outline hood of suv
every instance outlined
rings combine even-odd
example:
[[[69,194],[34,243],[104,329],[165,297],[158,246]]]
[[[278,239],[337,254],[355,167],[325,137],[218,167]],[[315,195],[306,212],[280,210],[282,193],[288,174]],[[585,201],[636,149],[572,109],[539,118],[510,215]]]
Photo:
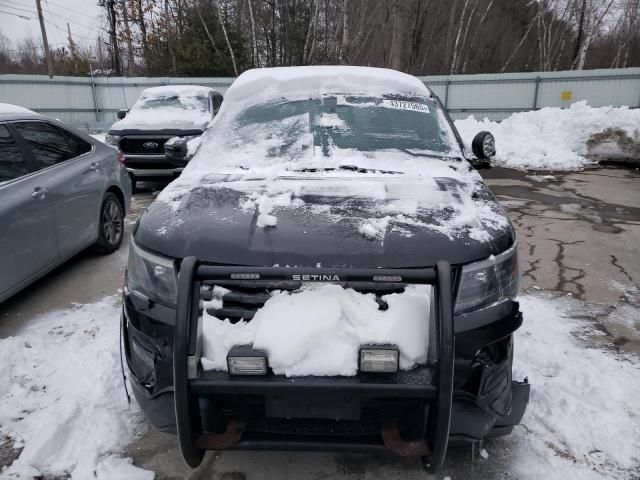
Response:
[[[205,262],[234,265],[393,268],[431,266],[441,259],[460,265],[505,251],[514,241],[513,230],[503,210],[482,182],[478,181],[471,193],[449,179],[426,179],[410,181],[403,177],[386,176],[378,177],[355,176],[348,178],[281,178],[267,182],[261,180],[205,182],[169,200],[162,197],[151,205],[141,218],[135,233],[136,242],[147,249],[176,258],[195,256]]]

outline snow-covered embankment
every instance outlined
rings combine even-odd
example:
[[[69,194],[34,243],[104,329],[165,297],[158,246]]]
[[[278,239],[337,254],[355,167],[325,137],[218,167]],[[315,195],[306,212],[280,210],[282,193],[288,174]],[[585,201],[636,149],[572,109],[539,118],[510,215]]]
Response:
[[[591,107],[584,101],[575,103],[566,109],[548,107],[535,111],[516,113],[500,122],[494,122],[487,119],[477,120],[472,116],[454,122],[462,137],[469,147],[474,135],[481,131],[490,131],[495,136],[497,153],[495,163],[501,167],[536,170],[577,170],[600,159],[627,157],[634,157],[640,165],[640,109],[631,109],[627,107]]]

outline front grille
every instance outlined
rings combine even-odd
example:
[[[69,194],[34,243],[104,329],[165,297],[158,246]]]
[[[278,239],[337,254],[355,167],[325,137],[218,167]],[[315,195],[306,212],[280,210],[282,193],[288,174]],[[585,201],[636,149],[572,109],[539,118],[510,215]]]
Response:
[[[119,146],[122,153],[127,154],[149,154],[151,155],[164,154],[164,143],[171,137],[159,138],[148,138],[124,137],[120,139]]]
[[[208,314],[216,317],[222,320],[227,319],[232,323],[236,323],[241,320],[250,321],[271,296],[271,292],[275,290],[287,290],[292,291],[300,289],[301,282],[292,281],[273,283],[266,288],[262,282],[245,281],[242,287],[237,286],[237,282],[216,281],[217,289],[211,284],[203,284],[201,294]],[[355,285],[347,283],[342,283],[343,288],[352,288],[361,293],[374,293],[380,310],[387,310],[388,304],[380,297],[393,293],[400,293],[404,291],[405,284],[391,284],[359,283]]]

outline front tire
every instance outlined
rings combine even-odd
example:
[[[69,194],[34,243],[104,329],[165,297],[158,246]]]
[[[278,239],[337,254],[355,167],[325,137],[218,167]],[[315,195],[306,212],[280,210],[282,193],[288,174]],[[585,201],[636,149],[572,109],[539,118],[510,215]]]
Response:
[[[124,234],[124,208],[119,198],[111,192],[107,192],[104,197],[100,210],[98,239],[95,245],[96,250],[103,253],[112,253],[120,247]]]

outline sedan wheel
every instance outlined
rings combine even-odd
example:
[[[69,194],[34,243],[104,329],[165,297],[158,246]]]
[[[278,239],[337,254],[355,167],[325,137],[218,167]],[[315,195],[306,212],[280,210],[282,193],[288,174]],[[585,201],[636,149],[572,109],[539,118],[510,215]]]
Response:
[[[103,201],[100,214],[99,237],[98,241],[96,245],[102,252],[110,253],[118,249],[123,239],[124,227],[124,214],[122,205],[119,199],[112,193],[108,191]]]

